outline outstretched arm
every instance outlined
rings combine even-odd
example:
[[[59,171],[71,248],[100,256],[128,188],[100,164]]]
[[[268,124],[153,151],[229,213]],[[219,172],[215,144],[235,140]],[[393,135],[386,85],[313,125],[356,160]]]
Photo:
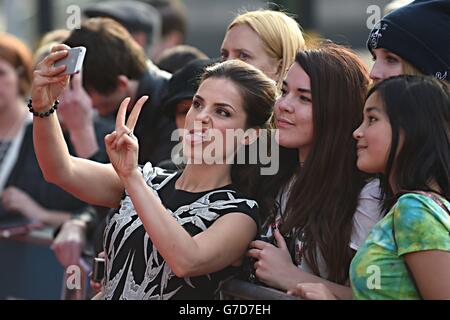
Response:
[[[68,192],[86,202],[107,207],[115,207],[119,204],[124,188],[122,183],[111,165],[98,163],[84,159],[72,157],[69,153],[56,113],[52,113],[49,117],[34,117],[33,128],[33,136],[36,155],[41,169],[46,180],[59,186]],[[67,56],[69,47],[61,44],[52,48],[52,53],[39,63],[34,74],[32,89],[32,102],[35,112],[47,112],[67,85],[70,77],[63,74],[66,66],[54,67],[55,62]]]

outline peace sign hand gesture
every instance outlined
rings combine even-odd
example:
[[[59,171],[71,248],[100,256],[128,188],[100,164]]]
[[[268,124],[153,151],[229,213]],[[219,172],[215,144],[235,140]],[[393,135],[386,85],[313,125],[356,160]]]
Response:
[[[122,102],[117,115],[115,131],[105,137],[105,145],[110,161],[119,177],[123,180],[128,178],[134,173],[138,167],[138,139],[132,134],[141,110],[144,104],[147,100],[149,96],[142,96],[136,103],[125,125],[126,111],[131,99],[127,98]]]

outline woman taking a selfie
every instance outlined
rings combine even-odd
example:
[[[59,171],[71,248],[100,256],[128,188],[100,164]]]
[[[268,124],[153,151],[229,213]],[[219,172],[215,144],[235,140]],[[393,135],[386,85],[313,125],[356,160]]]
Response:
[[[130,99],[124,100],[117,115],[116,130],[105,138],[107,149],[111,164],[100,164],[70,156],[67,151],[55,113],[48,116],[34,118],[34,138],[38,160],[46,179],[60,186],[87,202],[118,209],[111,217],[105,232],[104,247],[106,258],[106,278],[103,293],[105,299],[213,299],[220,283],[235,272],[251,240],[255,238],[258,228],[258,208],[256,203],[240,192],[246,186],[233,184],[234,165],[212,163],[188,164],[182,173],[169,172],[153,167],[149,162],[142,168],[137,165],[138,142],[132,133],[140,111],[147,97],[142,97],[135,105],[127,121],[124,116]],[[243,130],[264,128],[269,121],[276,94],[275,83],[258,70],[239,61],[229,61],[207,69],[186,119],[183,146],[184,155],[194,163],[199,155],[194,151],[197,147],[202,151],[211,143],[206,138],[210,131]],[[53,64],[67,55],[68,46],[56,46],[53,51],[38,67],[34,77],[32,93],[33,107],[36,112],[44,113],[49,110],[67,83],[68,76],[63,75],[64,67],[54,68]],[[235,145],[225,141],[222,147],[225,156],[232,156],[236,151]],[[251,139],[244,139],[239,145],[251,143]]]

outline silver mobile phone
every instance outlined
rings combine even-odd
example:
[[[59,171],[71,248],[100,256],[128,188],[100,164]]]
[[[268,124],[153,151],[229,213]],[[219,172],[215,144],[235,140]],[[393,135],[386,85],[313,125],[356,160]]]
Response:
[[[68,50],[68,55],[64,58],[55,62],[54,67],[58,67],[62,65],[67,65],[66,69],[63,74],[72,75],[77,73],[81,71],[82,66],[84,59],[86,51],[86,47],[75,47]]]
[[[102,281],[105,276],[105,259],[103,258],[95,257],[94,260],[92,276],[92,280],[99,283]]]

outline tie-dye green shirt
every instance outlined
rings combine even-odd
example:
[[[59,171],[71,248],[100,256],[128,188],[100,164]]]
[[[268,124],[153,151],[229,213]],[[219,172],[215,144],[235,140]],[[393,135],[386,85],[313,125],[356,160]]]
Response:
[[[382,220],[374,226],[365,242],[359,249],[351,264],[350,271],[350,276],[354,299],[421,299],[420,294],[408,272],[403,255],[410,253],[428,250],[435,250],[450,251],[450,217],[448,213],[429,197],[419,194],[409,193],[400,197],[396,204]],[[450,202],[441,199],[444,205],[450,209]]]

